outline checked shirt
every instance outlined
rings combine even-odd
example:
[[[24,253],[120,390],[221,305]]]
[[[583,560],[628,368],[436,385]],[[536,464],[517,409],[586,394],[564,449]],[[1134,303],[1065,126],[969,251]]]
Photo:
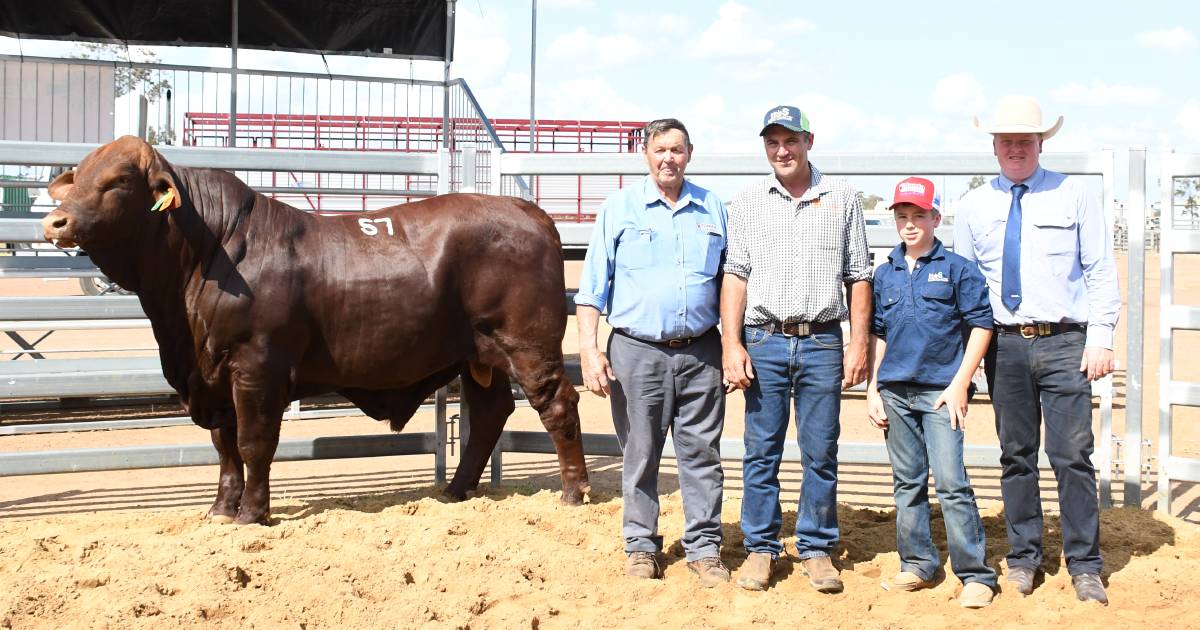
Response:
[[[747,279],[747,304],[744,324],[754,326],[771,322],[821,322],[846,319],[848,313],[844,297],[844,283],[870,279],[871,273],[861,198],[844,178],[826,176],[810,164],[813,183],[801,198],[795,200],[772,174],[746,188],[730,203],[727,253],[723,271]]]

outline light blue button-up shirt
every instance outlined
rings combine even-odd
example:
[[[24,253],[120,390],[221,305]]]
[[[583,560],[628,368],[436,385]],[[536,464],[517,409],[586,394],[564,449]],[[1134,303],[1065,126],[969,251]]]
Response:
[[[958,204],[955,220],[955,252],[977,263],[987,282],[995,321],[1005,325],[1045,322],[1087,323],[1087,345],[1111,349],[1121,304],[1110,232],[1100,206],[1092,200],[1078,180],[1040,168],[1024,184],[1030,188],[1022,198],[1021,265],[1022,300],[1015,312],[1007,309],[1002,302],[1000,294],[1004,238],[1014,183],[1002,175],[968,193]]]
[[[719,317],[719,289],[717,281],[726,244],[727,214],[723,203],[713,193],[685,180],[677,203],[672,206],[661,195],[648,175],[641,182],[622,189],[611,195],[600,208],[583,267],[576,304],[608,311],[608,324],[638,338],[657,341],[698,336],[717,324]]]

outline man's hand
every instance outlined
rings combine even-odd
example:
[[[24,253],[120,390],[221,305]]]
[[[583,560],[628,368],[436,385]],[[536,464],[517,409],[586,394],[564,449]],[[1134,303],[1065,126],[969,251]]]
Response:
[[[1112,350],[1098,347],[1089,346],[1085,347],[1079,370],[1086,373],[1087,379],[1091,381],[1099,380],[1113,371],[1114,359],[1114,354]]]
[[[611,393],[610,382],[617,380],[605,355],[596,348],[591,348],[581,348],[580,356],[581,370],[585,387],[594,394],[603,398]]]
[[[872,425],[879,429],[886,430],[889,426],[884,404],[878,391],[868,386],[867,398],[866,396],[867,405],[868,419]]]
[[[841,389],[846,390],[866,381],[870,374],[869,358],[866,343],[857,343],[853,341],[845,348],[844,361],[844,376]]]
[[[968,409],[968,387],[960,387],[952,384],[943,391],[936,400],[933,406],[935,410],[940,408],[943,404],[947,406],[953,429],[964,430],[966,417]]]
[[[736,390],[744,390],[749,387],[754,377],[752,362],[744,346],[739,343],[730,343],[723,346],[722,360],[723,366],[723,375],[727,394]]]

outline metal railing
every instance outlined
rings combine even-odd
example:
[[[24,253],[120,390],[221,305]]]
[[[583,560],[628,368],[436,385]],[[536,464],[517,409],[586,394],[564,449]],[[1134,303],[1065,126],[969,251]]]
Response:
[[[1200,383],[1175,380],[1174,366],[1176,331],[1200,331],[1200,305],[1177,304],[1175,294],[1175,256],[1182,254],[1200,254],[1200,231],[1180,229],[1176,222],[1163,218],[1162,227],[1160,262],[1160,315],[1159,338],[1160,344],[1159,387],[1158,510],[1171,513],[1172,482],[1185,481],[1200,483],[1200,459],[1176,456],[1173,451],[1174,439],[1175,406],[1200,406]],[[1200,154],[1185,154],[1165,153],[1160,160],[1161,190],[1165,200],[1173,195],[1175,179],[1200,176]]]

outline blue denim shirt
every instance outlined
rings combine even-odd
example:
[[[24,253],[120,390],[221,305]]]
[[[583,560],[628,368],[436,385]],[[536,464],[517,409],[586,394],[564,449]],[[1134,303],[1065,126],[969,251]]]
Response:
[[[887,345],[878,373],[878,384],[907,383],[945,387],[951,383],[962,362],[971,328],[993,328],[993,317],[986,281],[974,263],[945,249],[940,240],[935,239],[933,248],[918,260],[910,274],[905,257],[905,247],[902,242],[888,255],[888,261],[876,269],[873,287],[875,310],[871,333],[884,339]]]
[[[717,324],[719,317],[719,271],[726,244],[727,216],[725,206],[716,195],[686,180],[676,204],[672,207],[661,196],[653,181],[647,176],[641,182],[622,189],[611,195],[600,208],[583,267],[576,304],[607,310],[610,325],[640,339],[659,341],[700,335]]]

